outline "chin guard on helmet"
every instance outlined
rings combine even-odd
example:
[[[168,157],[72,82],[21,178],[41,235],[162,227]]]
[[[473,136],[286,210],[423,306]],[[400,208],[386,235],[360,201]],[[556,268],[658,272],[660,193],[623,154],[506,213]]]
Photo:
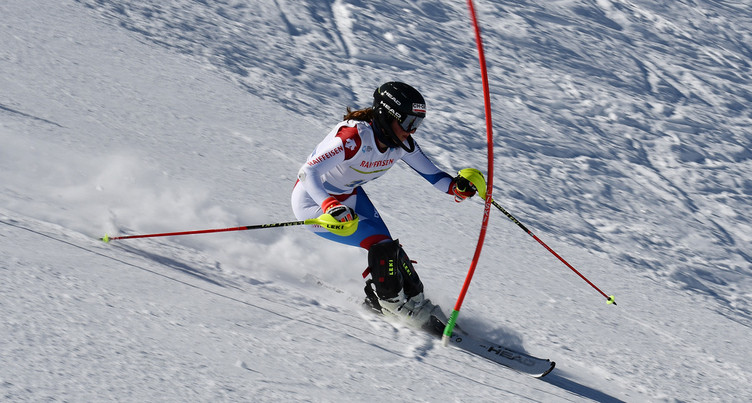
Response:
[[[400,141],[391,128],[391,121],[387,121],[375,113],[373,125],[375,135],[378,140],[390,148],[396,148],[400,147],[409,152],[413,152],[415,149],[415,144],[413,139],[411,136],[406,139],[407,145]]]

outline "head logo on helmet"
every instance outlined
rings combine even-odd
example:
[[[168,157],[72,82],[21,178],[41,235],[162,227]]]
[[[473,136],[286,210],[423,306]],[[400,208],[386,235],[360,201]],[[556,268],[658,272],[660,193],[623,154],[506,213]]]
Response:
[[[388,89],[383,92],[383,95],[390,99],[393,102],[398,106],[402,106],[400,105],[402,104],[399,99],[397,99]]]
[[[402,143],[391,128],[391,120],[397,120],[404,131],[412,132],[419,126],[426,114],[425,100],[417,90],[409,85],[401,82],[387,82],[376,89],[373,96],[374,123],[377,127],[376,134],[379,140],[391,148],[400,147],[409,152],[414,151],[415,145],[411,136],[405,141],[409,144]]]
[[[396,111],[388,104],[382,101],[380,103],[380,107],[387,111],[390,115],[396,119],[400,120],[402,119],[402,115]]]

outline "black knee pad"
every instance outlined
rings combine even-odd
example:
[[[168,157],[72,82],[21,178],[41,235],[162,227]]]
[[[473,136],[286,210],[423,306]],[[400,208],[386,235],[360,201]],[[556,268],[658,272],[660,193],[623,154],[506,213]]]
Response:
[[[369,250],[368,260],[372,278],[377,294],[380,299],[390,299],[396,297],[400,290],[404,289],[405,295],[409,298],[423,291],[423,286],[411,262],[404,251],[400,246],[398,240],[393,240],[379,243],[372,246]]]

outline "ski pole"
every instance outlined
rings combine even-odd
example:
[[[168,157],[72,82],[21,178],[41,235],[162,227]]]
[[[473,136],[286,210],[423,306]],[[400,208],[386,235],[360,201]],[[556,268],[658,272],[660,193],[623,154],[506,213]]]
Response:
[[[345,236],[350,235],[356,231],[358,223],[358,217],[351,221],[341,222],[336,220],[329,214],[323,214],[316,218],[297,221],[253,225],[225,228],[162,233],[134,235],[113,237],[106,235],[99,239],[107,243],[114,240],[119,240],[139,238],[161,237],[211,233],[237,231],[293,226],[302,225],[320,225],[336,235]]]
[[[609,296],[600,289],[589,280],[558,254],[533,233],[510,213],[495,201],[492,198],[491,203],[512,221],[528,234],[531,236],[545,248],[556,257],[570,269],[578,275],[592,287],[607,299],[607,303],[610,304],[617,305],[615,301],[615,296],[613,295]]]

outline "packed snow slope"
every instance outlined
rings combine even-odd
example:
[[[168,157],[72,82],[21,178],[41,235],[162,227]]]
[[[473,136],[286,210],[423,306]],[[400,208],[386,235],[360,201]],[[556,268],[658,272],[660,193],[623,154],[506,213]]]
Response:
[[[428,118],[415,137],[430,157],[449,173],[465,167],[486,168],[485,125],[476,49],[465,1],[256,1],[6,0],[0,3],[0,297],[0,399],[6,401],[544,401],[751,401],[752,317],[752,108],[752,7],[749,2],[616,0],[570,1],[476,1],[489,69],[495,138],[494,199],[619,303],[613,306],[498,211],[493,211],[481,260],[460,316],[461,325],[480,336],[557,361],[557,369],[543,380],[533,379],[446,347],[422,334],[369,316],[360,307],[366,252],[322,240],[301,227],[104,243],[96,238],[113,235],[229,227],[292,220],[288,197],[300,164],[348,107],[367,107],[374,87],[387,80],[401,80],[416,86],[427,98]],[[472,257],[482,218],[481,200],[456,204],[401,164],[365,189],[417,265],[430,297],[448,311],[453,305]]]

